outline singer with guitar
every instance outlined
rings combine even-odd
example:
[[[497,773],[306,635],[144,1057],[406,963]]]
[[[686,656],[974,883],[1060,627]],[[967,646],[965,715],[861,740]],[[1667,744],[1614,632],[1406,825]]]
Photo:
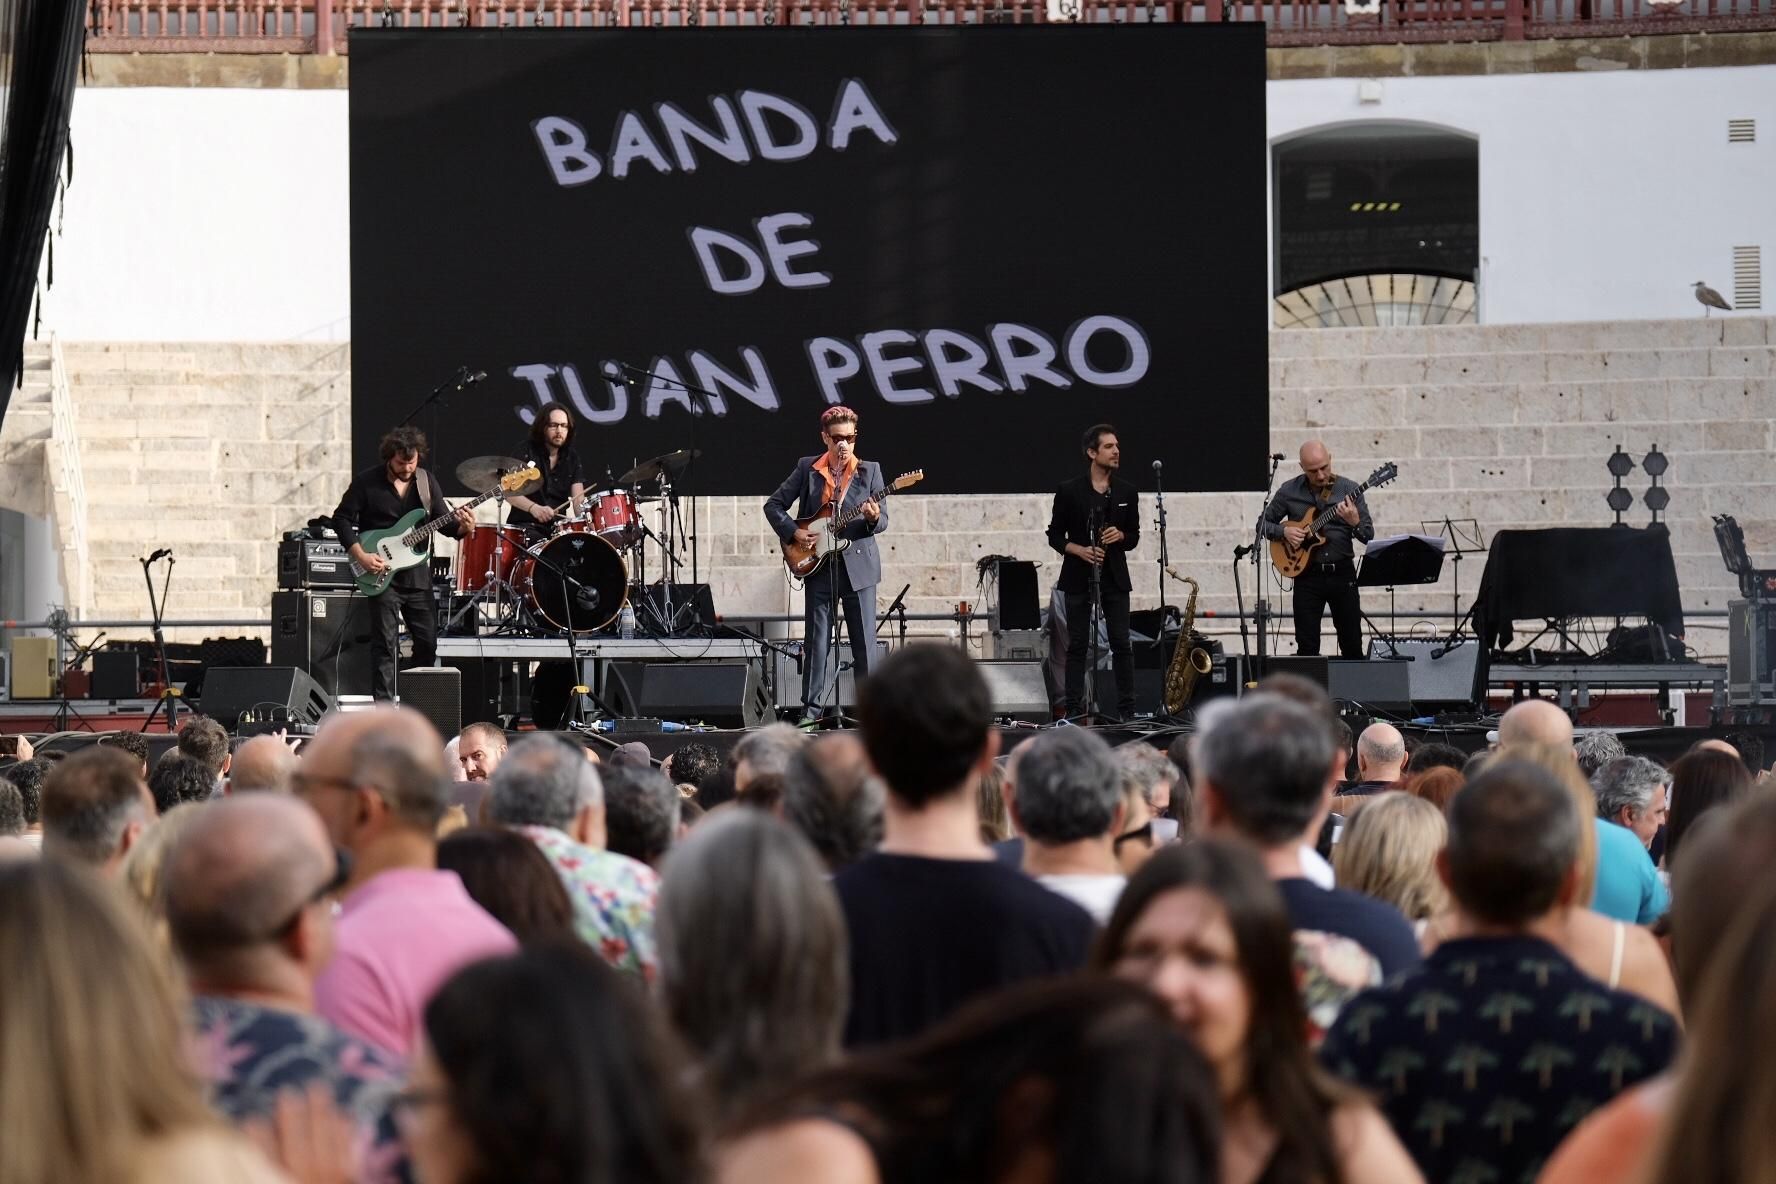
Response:
[[[464,508],[452,514],[434,475],[419,466],[427,444],[422,431],[405,425],[387,433],[380,443],[381,464],[357,474],[333,515],[334,529],[353,560],[369,574],[379,576],[389,567],[383,558],[360,545],[361,532],[390,528],[412,510],[424,509],[429,517],[451,517],[440,531],[454,537],[473,526],[473,513]],[[432,666],[436,650],[436,623],[429,563],[419,563],[396,572],[384,591],[371,600],[373,675],[372,694],[377,701],[395,698],[399,624],[404,619],[413,643],[413,666]]]
[[[1313,542],[1299,522],[1330,506],[1336,507],[1322,531],[1324,541],[1313,547],[1303,571],[1294,580],[1293,613],[1298,655],[1317,656],[1321,649],[1321,629],[1325,608],[1330,607],[1342,658],[1363,658],[1359,591],[1356,585],[1354,542],[1369,543],[1375,532],[1360,484],[1333,472],[1331,453],[1323,443],[1314,439],[1302,445],[1298,454],[1302,475],[1282,484],[1266,510],[1264,534],[1294,550]]]
[[[871,668],[876,630],[876,589],[881,577],[881,561],[875,538],[889,527],[882,500],[885,487],[880,465],[857,458],[858,416],[854,410],[839,404],[826,409],[819,420],[825,452],[800,459],[790,475],[764,505],[764,513],[781,542],[813,547],[818,541],[814,525],[797,524],[830,506],[836,515],[856,511],[856,517],[839,532],[849,545],[829,558],[804,584],[805,619],[801,723],[817,723],[822,713],[829,667],[837,680],[836,644],[831,640],[835,600],[842,605],[851,645],[854,679],[860,684]],[[789,508],[799,502],[800,514],[792,515]]]
[[[1136,706],[1133,659],[1129,633],[1130,596],[1133,589],[1125,554],[1139,544],[1140,518],[1136,486],[1116,476],[1120,466],[1120,447],[1115,427],[1099,423],[1086,430],[1081,443],[1090,467],[1085,475],[1062,482],[1056,491],[1046,538],[1051,548],[1065,556],[1057,583],[1064,597],[1066,618],[1065,711],[1071,719],[1092,709],[1085,701],[1084,686],[1092,633],[1092,598],[1094,569],[1099,603],[1108,636],[1117,687],[1119,718],[1132,719]]]

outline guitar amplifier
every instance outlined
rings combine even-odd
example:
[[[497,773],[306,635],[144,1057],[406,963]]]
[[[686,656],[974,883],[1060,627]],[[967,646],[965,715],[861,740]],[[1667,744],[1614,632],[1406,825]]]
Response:
[[[331,591],[294,592],[284,591],[272,593],[271,665],[295,667],[307,672],[323,690],[333,697],[370,694],[373,674],[371,601],[354,593]]]
[[[299,537],[281,540],[278,553],[278,587],[287,590],[318,588],[350,588],[354,581],[346,548],[337,539],[318,539]]]

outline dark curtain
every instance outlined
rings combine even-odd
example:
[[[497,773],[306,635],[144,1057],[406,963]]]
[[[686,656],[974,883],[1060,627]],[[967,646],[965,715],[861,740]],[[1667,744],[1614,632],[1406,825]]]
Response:
[[[84,39],[84,0],[0,0],[0,56],[6,76],[0,79],[4,108],[0,112],[0,283],[0,421],[21,370],[23,344],[52,205],[68,150],[69,119]]]

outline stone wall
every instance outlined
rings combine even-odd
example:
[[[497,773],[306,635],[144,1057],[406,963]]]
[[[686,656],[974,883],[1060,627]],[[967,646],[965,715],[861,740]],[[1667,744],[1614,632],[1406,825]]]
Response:
[[[1776,481],[1770,455],[1776,398],[1776,319],[1728,317],[1637,323],[1306,331],[1272,334],[1269,396],[1273,450],[1288,454],[1281,476],[1292,476],[1294,450],[1309,435],[1325,439],[1341,472],[1361,478],[1382,461],[1398,461],[1401,478],[1370,501],[1379,534],[1400,533],[1445,516],[1478,519],[1487,536],[1503,528],[1608,524],[1606,457],[1619,442],[1637,461],[1655,444],[1669,456],[1670,523],[1686,609],[1721,609],[1733,593],[1713,540],[1710,515],[1736,514],[1755,561],[1776,567]],[[349,357],[346,347],[312,345],[104,345],[67,346],[91,503],[97,610],[103,617],[146,614],[138,559],[149,547],[173,544],[180,555],[170,606],[174,616],[257,616],[268,612],[278,533],[332,508],[348,477]],[[1050,499],[1037,492],[1026,496],[896,499],[884,545],[883,603],[908,582],[911,612],[949,612],[960,599],[982,604],[974,563],[988,553],[1042,560],[1045,587],[1057,566],[1043,539]],[[781,474],[760,472],[758,496],[699,500],[701,566],[723,615],[800,612],[758,506]],[[1260,508],[1255,495],[1168,495],[1171,561],[1202,584],[1204,613],[1234,610],[1231,556]],[[1168,484],[1186,485],[1190,458],[1217,443],[1187,436],[1164,440],[1124,424],[1129,473],[1146,487],[1153,457],[1165,459]],[[1143,545],[1132,555],[1137,607],[1157,602],[1153,498],[1143,495]],[[1441,584],[1400,591],[1398,609],[1449,609],[1454,585],[1448,574]],[[1723,623],[1697,620],[1690,641],[1706,654],[1725,653]],[[1642,526],[1650,517],[1638,499],[1650,483],[1638,467],[1624,483],[1637,498],[1625,521]],[[1480,580],[1483,557],[1462,564],[1462,608]],[[1285,610],[1288,597],[1265,568],[1265,596]],[[1386,595],[1369,593],[1367,611],[1385,616]],[[1177,604],[1186,590],[1173,583],[1167,597]]]

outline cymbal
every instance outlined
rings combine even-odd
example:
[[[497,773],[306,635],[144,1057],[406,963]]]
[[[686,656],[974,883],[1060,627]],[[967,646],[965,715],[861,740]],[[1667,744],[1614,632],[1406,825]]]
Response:
[[[458,464],[455,471],[456,478],[466,487],[478,494],[489,492],[498,486],[501,478],[505,473],[524,467],[525,461],[508,456],[486,455],[468,459]],[[540,485],[539,480],[516,492],[525,493]]]
[[[641,462],[617,479],[620,484],[626,485],[657,480],[663,477],[675,477],[703,453],[700,449],[681,449]]]

